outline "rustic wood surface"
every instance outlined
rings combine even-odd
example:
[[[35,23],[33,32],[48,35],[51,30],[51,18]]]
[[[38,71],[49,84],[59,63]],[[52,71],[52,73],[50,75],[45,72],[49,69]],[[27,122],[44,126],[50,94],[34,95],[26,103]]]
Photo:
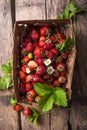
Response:
[[[86,54],[87,48],[87,42],[86,44],[87,38],[87,11],[85,11],[85,13],[82,13],[76,16],[76,32],[77,54],[74,71],[73,82],[72,84],[73,92],[71,104],[71,108],[69,109],[54,108],[49,114],[41,115],[40,120],[37,126],[34,126],[30,123],[27,120],[23,115],[24,114],[19,114],[13,111],[12,107],[10,105],[9,100],[11,95],[10,91],[1,91],[0,89],[0,130],[51,130],[87,130],[87,78],[86,80],[87,74],[87,52]],[[13,27],[15,20],[19,20],[40,19],[54,19],[59,13],[63,11],[66,5],[69,1],[69,0],[42,0],[0,0],[0,64],[2,64],[6,62],[9,58],[12,58],[13,41],[12,37],[12,33]],[[79,6],[86,9],[87,10],[87,0],[75,0]],[[0,70],[0,76],[1,74],[1,68]]]

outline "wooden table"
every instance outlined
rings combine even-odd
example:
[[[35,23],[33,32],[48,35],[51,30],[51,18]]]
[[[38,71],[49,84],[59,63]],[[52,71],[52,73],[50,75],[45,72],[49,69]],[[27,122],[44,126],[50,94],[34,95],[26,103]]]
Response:
[[[66,110],[57,108],[50,113],[49,114],[45,114],[41,116],[40,123],[35,126],[28,122],[26,118],[22,115],[24,114],[19,114],[13,111],[12,107],[10,105],[9,101],[11,94],[9,90],[7,91],[1,91],[0,89],[0,130],[87,130],[87,11],[84,12],[86,13],[82,13],[76,16],[76,33],[77,53],[75,65],[74,69],[74,73],[72,86],[73,90],[71,105],[71,109],[66,109]],[[12,58],[13,40],[12,35],[14,22],[17,20],[21,20],[40,19],[52,19],[54,18],[63,11],[66,5],[69,1],[70,0],[0,0],[0,64],[6,63],[9,58]],[[79,6],[85,9],[87,9],[87,0],[75,0]],[[1,74],[1,69],[0,72]]]

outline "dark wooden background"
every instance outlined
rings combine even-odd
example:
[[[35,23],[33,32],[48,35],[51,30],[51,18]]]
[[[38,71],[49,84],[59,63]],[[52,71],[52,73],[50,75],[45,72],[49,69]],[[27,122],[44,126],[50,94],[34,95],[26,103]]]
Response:
[[[86,10],[84,13],[80,13],[75,17],[76,21],[76,34],[77,53],[75,65],[74,70],[73,81],[72,86],[73,90],[72,97],[71,105],[71,109],[65,109],[67,110],[57,108],[52,111],[51,113],[47,114],[41,115],[40,122],[37,126],[34,126],[30,123],[27,120],[23,115],[24,114],[19,114],[13,111],[12,107],[10,105],[9,100],[11,95],[11,91],[0,91],[0,130],[87,130],[87,0],[75,0],[75,1],[78,5]],[[18,20],[42,19],[54,19],[59,14],[63,11],[69,1],[70,0],[0,0],[0,64],[6,63],[9,58],[12,58],[13,40],[13,26],[15,21]],[[1,68],[0,70],[0,76],[1,74]]]

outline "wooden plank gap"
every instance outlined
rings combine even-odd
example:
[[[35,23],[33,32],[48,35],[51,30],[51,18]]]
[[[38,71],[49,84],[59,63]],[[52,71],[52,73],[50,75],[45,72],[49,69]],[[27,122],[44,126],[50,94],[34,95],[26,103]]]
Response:
[[[11,11],[12,23],[12,30],[14,28],[15,18],[15,0],[10,0]]]

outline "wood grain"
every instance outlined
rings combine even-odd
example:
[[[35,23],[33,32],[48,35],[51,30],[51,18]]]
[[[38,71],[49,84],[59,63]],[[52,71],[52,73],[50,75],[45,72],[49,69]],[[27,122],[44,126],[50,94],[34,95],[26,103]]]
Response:
[[[18,0],[20,1],[16,0],[16,20],[24,20],[39,19],[45,19],[45,0],[41,1],[43,0]]]
[[[73,80],[73,85],[72,83],[73,91],[73,95],[71,109],[70,118],[70,122],[72,129],[73,130],[87,130],[87,78],[86,80],[87,74],[87,60],[86,62],[87,58],[87,41],[86,43],[87,39],[87,12],[83,12],[85,13],[82,13],[78,15],[77,14],[76,21],[76,38],[77,48],[78,52],[77,50],[77,55],[76,60],[74,73]],[[86,0],[82,0],[78,1],[76,0],[77,4],[82,8],[87,7],[87,2]]]
[[[13,46],[12,33],[12,23],[11,14],[10,1],[8,0],[0,0],[0,65],[4,63],[6,63],[9,58],[12,58],[12,50]],[[13,109],[10,105],[9,101],[10,99],[10,95],[11,95],[9,91],[1,91],[0,89],[0,130],[7,130],[5,129],[12,130],[19,130],[18,119],[17,113],[14,113]],[[1,69],[0,71],[0,77],[1,75]]]

